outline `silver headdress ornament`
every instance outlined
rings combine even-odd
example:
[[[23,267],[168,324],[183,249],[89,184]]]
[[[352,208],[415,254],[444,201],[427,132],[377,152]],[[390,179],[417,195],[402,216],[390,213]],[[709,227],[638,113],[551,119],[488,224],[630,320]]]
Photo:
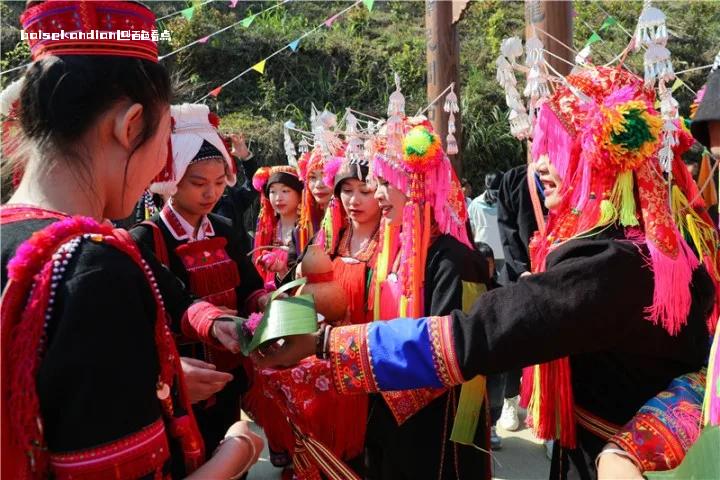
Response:
[[[346,140],[347,142],[345,154],[349,161],[357,163],[361,160],[366,160],[364,142],[359,136],[358,118],[353,114],[351,109],[347,107],[345,119],[345,124]]]
[[[503,88],[505,92],[506,102],[511,111],[509,115],[509,119],[511,134],[519,139],[526,139],[530,137],[531,133],[531,123],[525,106],[517,89],[517,81],[513,67],[517,63],[517,59],[522,55],[523,51],[522,41],[517,37],[511,37],[503,40],[501,46],[501,55],[497,58],[496,63],[497,71],[496,78],[498,82]]]
[[[387,137],[386,144],[386,155],[391,159],[399,161],[402,157],[403,123],[403,118],[405,114],[405,99],[401,92],[399,75],[395,72],[394,77],[396,89],[389,97],[388,108],[388,119],[386,123],[386,133]]]
[[[672,148],[679,143],[678,137],[677,124],[679,120],[678,103],[672,96],[672,89],[666,86],[667,82],[675,79],[675,75],[670,52],[666,47],[668,39],[668,32],[666,24],[666,16],[660,9],[653,7],[651,0],[645,0],[643,9],[639,17],[638,22],[632,42],[636,52],[641,48],[647,48],[644,57],[644,79],[646,88],[654,88],[657,82],[660,107],[663,123],[661,148],[658,152],[658,160],[664,172],[671,173],[673,153]]]
[[[530,99],[530,107],[531,114],[540,98],[548,97],[550,93],[546,79],[541,70],[544,61],[543,46],[542,42],[534,35],[527,41],[525,46],[526,52],[526,59],[525,63],[529,70],[527,77],[526,87],[524,91],[524,96]]]
[[[459,150],[458,148],[457,141],[454,135],[456,131],[455,117],[455,113],[459,112],[458,98],[454,91],[454,84],[451,84],[449,93],[446,95],[443,110],[449,114],[448,123],[448,134],[446,138],[446,153],[449,155],[453,155],[457,154]]]
[[[651,0],[645,0],[643,9],[638,19],[638,23],[635,31],[633,48],[637,51],[643,46],[647,47],[652,44],[665,46],[667,44],[668,36],[665,13],[651,5]]]
[[[297,167],[297,157],[296,159],[297,152],[294,144],[290,135],[290,129],[295,129],[295,124],[290,119],[284,123],[284,148],[287,159],[289,165]]]

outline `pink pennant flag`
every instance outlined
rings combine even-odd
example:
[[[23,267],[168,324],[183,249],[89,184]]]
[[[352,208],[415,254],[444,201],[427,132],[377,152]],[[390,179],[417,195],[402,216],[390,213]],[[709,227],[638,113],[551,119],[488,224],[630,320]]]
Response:
[[[217,98],[222,89],[222,86],[218,87],[209,92],[209,95],[213,97]]]
[[[331,28],[334,22],[338,17],[338,14],[327,19],[324,23],[326,27]]]
[[[230,0],[230,8],[235,8],[239,0]]]
[[[206,44],[210,37],[211,36],[207,36],[202,38],[201,38],[197,41],[200,43]]]

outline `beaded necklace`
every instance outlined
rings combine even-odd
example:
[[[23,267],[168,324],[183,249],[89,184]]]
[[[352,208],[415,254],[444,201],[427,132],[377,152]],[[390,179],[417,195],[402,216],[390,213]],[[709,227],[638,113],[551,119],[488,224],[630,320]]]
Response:
[[[352,247],[353,227],[351,222],[345,231],[338,248],[338,253],[340,256],[353,258],[359,261],[366,262],[370,260],[375,254],[377,250],[379,235],[379,222],[372,234],[362,243],[358,252],[353,255],[351,245]]]

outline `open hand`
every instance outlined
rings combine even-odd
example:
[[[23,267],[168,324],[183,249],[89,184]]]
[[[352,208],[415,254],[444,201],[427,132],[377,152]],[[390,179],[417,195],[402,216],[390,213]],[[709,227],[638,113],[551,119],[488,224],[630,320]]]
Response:
[[[246,159],[250,156],[250,152],[247,146],[243,134],[229,134],[232,146],[232,155],[238,157],[242,160]]]
[[[227,316],[229,317],[221,317],[213,321],[212,332],[213,336],[220,342],[220,344],[232,353],[239,353],[241,350],[237,329],[233,317]]]
[[[190,402],[194,403],[205,400],[224,388],[227,383],[233,379],[232,375],[225,372],[217,371],[215,365],[204,362],[193,358],[185,357],[181,357],[181,363]]]

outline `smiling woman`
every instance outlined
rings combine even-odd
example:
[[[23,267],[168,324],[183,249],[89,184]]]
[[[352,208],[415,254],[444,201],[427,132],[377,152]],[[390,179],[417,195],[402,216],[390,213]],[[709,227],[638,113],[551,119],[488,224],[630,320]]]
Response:
[[[543,186],[544,192],[544,203],[546,208],[553,209],[559,206],[562,199],[562,180],[555,166],[549,160],[548,155],[543,155],[536,164],[536,171]]]

